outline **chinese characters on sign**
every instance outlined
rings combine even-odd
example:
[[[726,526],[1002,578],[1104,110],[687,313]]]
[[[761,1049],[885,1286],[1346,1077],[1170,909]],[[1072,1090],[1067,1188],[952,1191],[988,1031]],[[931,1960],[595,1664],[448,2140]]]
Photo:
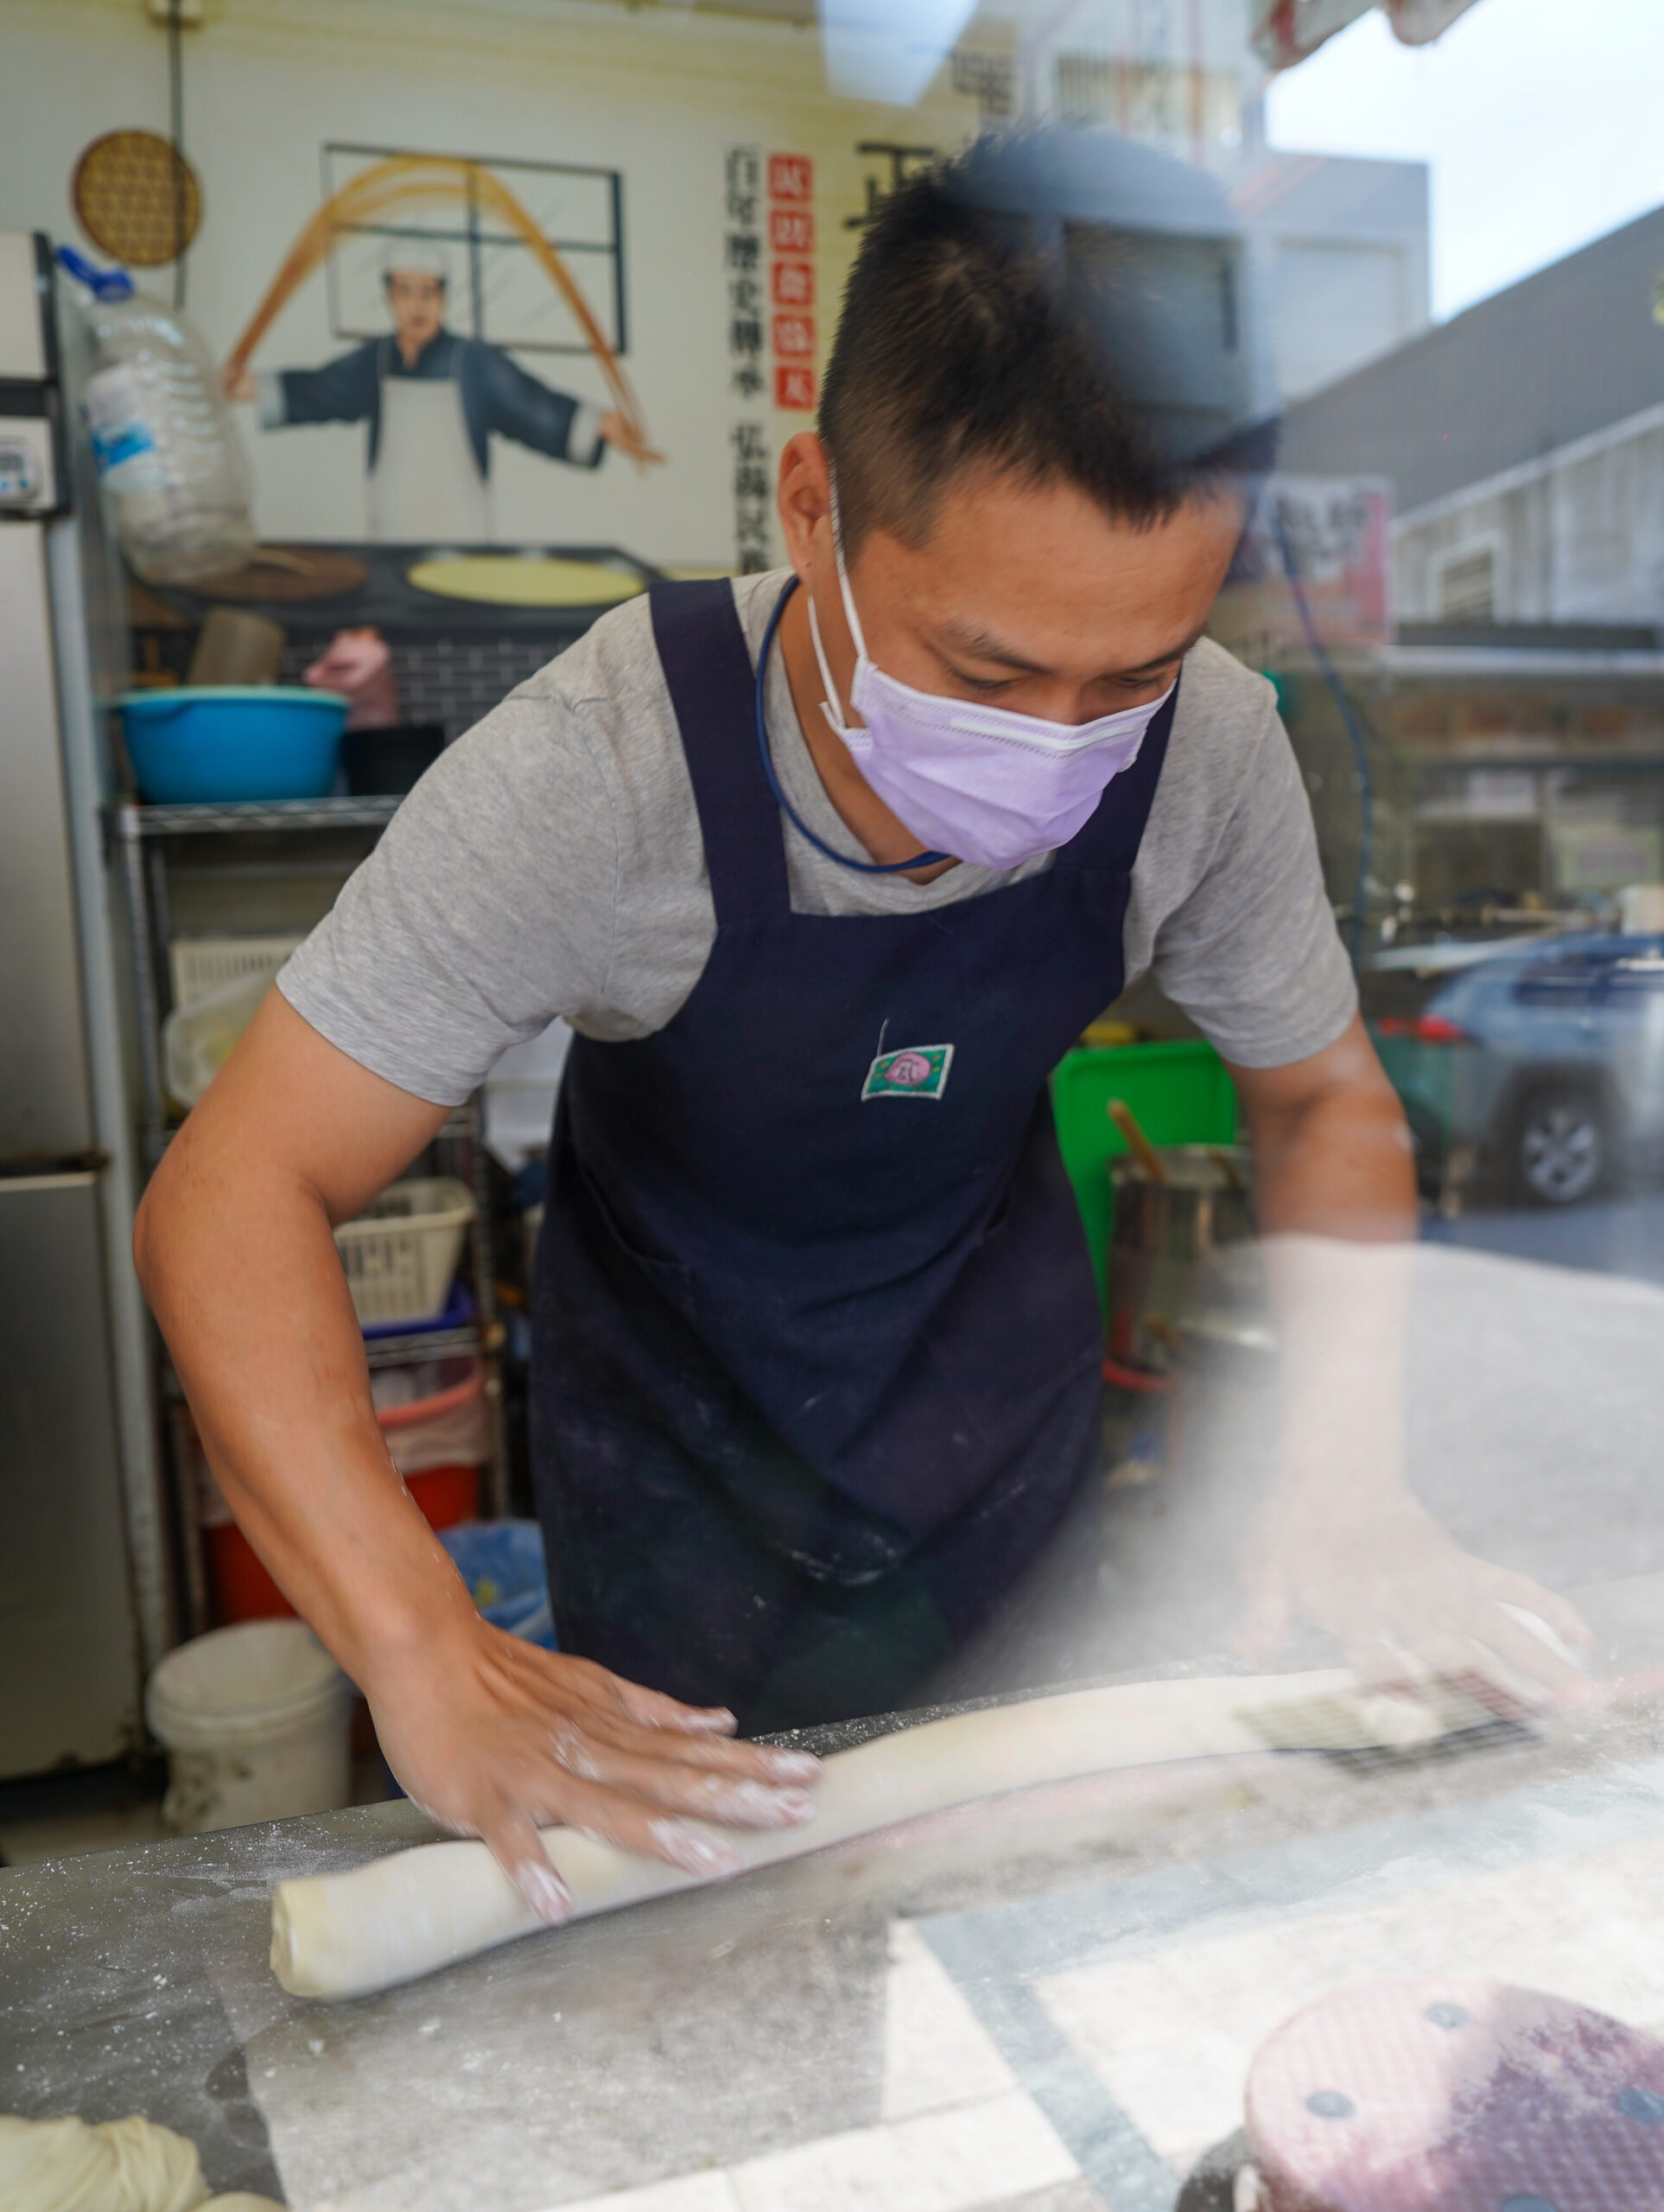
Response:
[[[769,212],[769,234],[771,248],[775,253],[790,256],[804,256],[812,251],[814,245],[814,219],[812,213],[805,208],[788,207],[772,207]]]
[[[765,390],[764,263],[761,213],[762,156],[755,146],[730,147],[725,156],[725,219],[723,244],[730,392],[753,407]],[[730,431],[736,566],[741,573],[759,573],[770,567],[770,457],[765,425],[758,416],[746,415],[735,421]]]
[[[768,191],[771,202],[784,202],[806,206],[812,200],[812,161],[806,156],[772,154],[768,162]]]
[[[1009,52],[994,52],[963,47],[955,48],[952,57],[952,79],[956,92],[977,98],[984,121],[1000,120],[1013,116],[1016,104],[1016,57]]]
[[[1385,480],[1322,478],[1279,474],[1268,479],[1265,503],[1275,567],[1286,575],[1292,563],[1313,620],[1326,640],[1350,645],[1380,646],[1392,643],[1391,486]]]
[[[769,535],[771,484],[770,454],[765,427],[759,421],[737,422],[729,434],[732,450],[737,566],[744,575],[765,571],[771,565]]]
[[[812,160],[806,156],[762,152],[755,146],[734,146],[726,151],[723,254],[729,390],[746,408],[729,430],[736,564],[742,573],[761,572],[771,565],[772,455],[765,422],[750,411],[770,393],[778,410],[812,413],[816,400],[815,226]]]
[[[1265,665],[1305,644],[1308,622],[1327,647],[1368,650],[1390,645],[1394,637],[1391,486],[1386,480],[1330,478],[1279,474],[1268,477],[1255,505],[1210,626],[1212,635],[1252,664]]]
[[[908,181],[919,167],[935,159],[935,148],[883,141],[859,141],[855,152],[865,160],[888,161],[889,176],[882,180],[869,174],[865,180],[866,205],[861,213],[844,218],[845,229],[861,229],[875,217],[883,200]]]
[[[769,203],[771,344],[773,360],[773,395],[775,406],[782,410],[812,411],[816,399],[814,244],[813,165],[809,156],[772,153],[766,166]]]

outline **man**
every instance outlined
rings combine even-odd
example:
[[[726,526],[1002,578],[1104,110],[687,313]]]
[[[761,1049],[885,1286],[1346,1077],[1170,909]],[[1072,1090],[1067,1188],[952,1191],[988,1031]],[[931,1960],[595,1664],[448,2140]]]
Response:
[[[867,228],[825,379],[820,433],[794,437],[781,457],[778,506],[791,568],[736,583],[665,588],[606,619],[448,753],[294,962],[166,1158],[143,1208],[137,1250],[221,1487],[283,1587],[363,1688],[393,1770],[450,1824],[485,1836],[537,1910],[562,1911],[533,1823],[565,1820],[708,1872],[728,1864],[708,1823],[786,1823],[810,1816],[808,1776],[778,1754],[724,1741],[735,1715],[753,1731],[902,1704],[967,1639],[1044,1548],[1098,1465],[1100,1323],[1077,1215],[1050,1125],[1047,1072],[1127,978],[1152,966],[1231,1065],[1254,1143],[1261,1226],[1298,1254],[1322,1239],[1403,1237],[1414,1222],[1401,1113],[1358,1022],[1297,771],[1268,685],[1202,638],[1244,516],[1229,457],[1175,461],[1121,391],[1079,302],[977,202],[997,152],[917,180]],[[563,1014],[577,1030],[550,1147],[532,1363],[534,1472],[562,1654],[498,1635],[481,1620],[389,1465],[332,1236],[430,1137],[510,1044]],[[1394,1324],[1356,1295],[1339,1243],[1296,1262],[1285,1298],[1294,1383],[1313,1415],[1263,1529],[1255,1625],[1269,1639],[1297,1612],[1358,1637],[1431,1642],[1528,1587],[1494,1576],[1442,1538],[1399,1483],[1390,1438],[1397,1414],[1370,1351]]]
[[[628,444],[622,417],[543,385],[494,345],[459,338],[444,327],[448,265],[441,248],[402,238],[388,247],[382,282],[394,329],[317,369],[255,372],[245,369],[226,385],[232,399],[257,402],[262,428],[338,421],[366,421],[369,525],[372,539],[398,544],[487,543],[492,536],[489,497],[490,438],[494,432],[553,458],[590,469],[599,466],[609,444]]]

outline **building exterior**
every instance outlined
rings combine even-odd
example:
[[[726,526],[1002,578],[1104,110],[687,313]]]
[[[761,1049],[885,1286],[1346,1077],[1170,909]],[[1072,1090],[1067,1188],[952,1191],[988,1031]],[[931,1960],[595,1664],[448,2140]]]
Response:
[[[1394,489],[1396,590],[1402,622],[1587,625],[1664,624],[1664,211],[1661,207],[1488,300],[1292,407],[1285,421],[1283,464],[1291,470],[1322,474],[1363,471],[1391,479]]]
[[[1429,321],[1429,173],[1425,163],[1290,153],[1256,147],[1249,132],[1244,174],[1233,188],[1233,203],[1244,225],[1251,281],[1261,302],[1275,393],[1285,406],[1398,349],[1426,328]]]
[[[1638,219],[1292,405],[1285,415],[1282,464],[1298,477],[1367,476],[1391,486],[1396,622],[1391,645],[1337,655],[1356,713],[1366,726],[1375,798],[1370,919],[1389,925],[1400,903],[1435,927],[1516,925],[1534,912],[1614,913],[1622,892],[1664,879],[1664,326],[1658,319],[1664,257],[1664,208]],[[1288,716],[1317,810],[1337,904],[1351,896],[1360,817],[1352,754],[1337,702],[1299,652],[1287,658]]]

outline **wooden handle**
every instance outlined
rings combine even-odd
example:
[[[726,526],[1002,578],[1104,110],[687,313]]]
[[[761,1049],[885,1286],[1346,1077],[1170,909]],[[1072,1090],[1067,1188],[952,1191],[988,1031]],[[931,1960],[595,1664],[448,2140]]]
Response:
[[[1121,1099],[1112,1097],[1107,1103],[1108,1114],[1140,1165],[1152,1181],[1164,1185],[1168,1179],[1159,1154],[1142,1129],[1131,1108]]]

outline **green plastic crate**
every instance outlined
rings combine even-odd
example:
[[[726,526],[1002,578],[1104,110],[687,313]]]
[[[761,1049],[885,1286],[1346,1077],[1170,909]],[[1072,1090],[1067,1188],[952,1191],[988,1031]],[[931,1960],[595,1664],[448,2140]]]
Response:
[[[1076,1048],[1058,1065],[1051,1077],[1054,1112],[1063,1157],[1082,1213],[1101,1299],[1105,1297],[1112,1210],[1108,1164],[1127,1148],[1106,1109],[1112,1096],[1125,1100],[1153,1144],[1231,1144],[1237,1140],[1239,1102],[1226,1068],[1212,1047],[1201,1039]]]
[[[1458,1088],[1464,1071],[1460,1047],[1451,1043],[1386,1033],[1371,1024],[1370,1033],[1383,1069],[1405,1108],[1419,1153],[1432,1163],[1444,1160],[1449,1154],[1452,1133],[1467,1103]]]

